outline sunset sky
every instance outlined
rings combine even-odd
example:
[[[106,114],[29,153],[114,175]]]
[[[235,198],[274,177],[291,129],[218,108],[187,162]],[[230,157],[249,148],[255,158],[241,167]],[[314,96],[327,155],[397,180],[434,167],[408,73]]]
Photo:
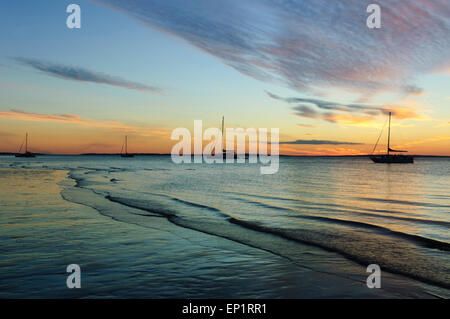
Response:
[[[393,111],[392,148],[409,150],[411,154],[450,155],[450,7],[447,0],[377,0],[381,8],[381,29],[368,29],[366,8],[372,1],[350,0],[345,1],[193,0],[142,0],[0,1],[0,152],[17,152],[28,131],[30,151],[63,154],[119,152],[125,135],[129,136],[129,152],[169,152],[176,141],[169,140],[172,130],[178,127],[193,128],[193,120],[203,120],[204,127],[219,127],[224,115],[227,127],[280,128],[280,154],[317,155],[367,154],[371,152],[389,111]],[[81,29],[68,29],[66,8],[71,2],[81,6]],[[383,151],[386,144],[385,131],[378,150]]]

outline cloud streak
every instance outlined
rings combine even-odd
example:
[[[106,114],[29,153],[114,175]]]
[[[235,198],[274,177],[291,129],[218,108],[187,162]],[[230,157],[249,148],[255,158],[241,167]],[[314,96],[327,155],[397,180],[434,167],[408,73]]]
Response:
[[[60,114],[56,115],[35,113],[26,112],[18,110],[12,110],[6,111],[0,110],[0,118],[25,121],[40,122],[59,122],[71,124],[75,124],[92,127],[116,130],[131,133],[135,133],[143,136],[164,135],[170,134],[168,131],[159,129],[148,129],[150,128],[132,126],[124,124],[118,121],[98,121],[91,119],[81,118],[80,116],[69,114]]]
[[[279,142],[279,144],[298,145],[361,145],[364,143],[347,142],[343,141],[325,140],[305,140],[297,139],[299,140],[291,141]]]
[[[215,56],[242,73],[261,80],[281,82],[296,90],[314,92],[328,87],[342,88],[368,96],[385,91],[394,91],[403,94],[419,94],[423,90],[414,84],[414,79],[419,75],[441,69],[448,64],[450,52],[450,7],[447,0],[378,0],[382,13],[382,29],[372,31],[366,27],[366,8],[369,2],[357,0],[330,1],[322,0],[313,1],[235,0],[221,1],[199,0],[188,1],[182,0],[133,0],[92,0],[134,17],[150,26],[184,39],[205,52]]]
[[[317,127],[315,125],[307,124],[300,123],[296,125],[299,127],[308,128],[313,128]]]
[[[419,119],[423,117],[412,108],[405,106],[381,106],[353,103],[347,104],[318,99],[295,97],[283,98],[269,92],[265,92],[272,98],[290,104],[296,104],[293,108],[294,115],[305,118],[316,119],[321,119],[332,123],[355,124],[365,124],[373,122],[382,114],[386,115],[390,112],[398,119]]]
[[[19,57],[15,57],[14,60],[19,63],[26,66],[42,72],[48,75],[67,80],[96,83],[128,89],[151,93],[162,93],[161,89],[157,87],[151,86],[137,82],[126,80],[116,76],[112,76],[104,73],[92,71],[88,69],[76,66],[69,66],[51,62],[34,59]]]

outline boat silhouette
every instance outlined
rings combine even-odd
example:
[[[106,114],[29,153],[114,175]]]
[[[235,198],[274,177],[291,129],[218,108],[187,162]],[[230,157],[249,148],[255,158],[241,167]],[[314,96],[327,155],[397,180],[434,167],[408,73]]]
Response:
[[[393,153],[403,153],[408,151],[400,150],[395,150],[390,148],[390,138],[391,116],[391,112],[389,112],[389,118],[388,139],[387,150],[386,154],[378,155],[371,155],[370,158],[373,162],[378,163],[394,163],[399,164],[414,163],[414,157],[410,155],[394,154],[390,154]],[[374,149],[374,151],[377,145],[376,143]]]
[[[32,153],[28,151],[28,133],[26,133],[25,140],[25,151],[26,152],[22,153],[21,152],[23,146],[23,142],[20,148],[18,153],[14,156],[16,157],[20,157],[31,158],[35,157],[35,154]]]
[[[134,155],[127,152],[127,136],[125,136],[125,140],[123,145],[122,146],[121,153],[121,157],[129,158],[134,157]],[[124,153],[123,151],[124,149]]]

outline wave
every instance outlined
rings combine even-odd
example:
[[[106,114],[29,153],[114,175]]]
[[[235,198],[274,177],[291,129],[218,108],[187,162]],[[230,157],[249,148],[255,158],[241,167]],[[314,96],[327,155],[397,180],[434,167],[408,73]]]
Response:
[[[277,239],[268,241],[264,234],[257,232],[248,238],[248,231],[236,226],[226,223],[218,223],[204,222],[197,220],[190,220],[178,217],[172,210],[159,207],[157,203],[132,199],[109,196],[102,196],[87,188],[79,187],[67,187],[61,192],[63,199],[93,208],[103,215],[107,216],[117,221],[135,224],[143,227],[154,228],[154,221],[148,222],[146,217],[152,217],[165,218],[170,222],[178,226],[231,240],[248,246],[263,250],[296,263],[298,266],[320,272],[328,273],[319,269],[315,269],[299,262],[300,258],[296,261],[293,257],[286,253],[280,252],[275,248],[280,247],[287,247],[286,244],[280,244]],[[136,213],[133,209],[150,213],[148,216],[140,213]],[[329,273],[329,274],[339,277],[339,274]],[[123,207],[129,207],[125,211]],[[112,206],[116,204],[121,207]]]
[[[264,203],[259,201],[255,201],[241,198],[234,197],[231,199],[246,203],[251,204],[256,206],[265,208],[270,209],[281,211],[292,211],[292,209],[273,205]]]
[[[228,217],[230,216],[224,213],[220,210],[214,207],[196,203],[184,200],[177,197],[164,194],[160,194],[161,196],[165,196],[169,198],[174,201],[187,205],[194,207],[205,209],[206,209],[215,213],[223,217]]]
[[[363,236],[355,235],[350,236],[351,232],[347,233],[338,240],[330,240],[331,232],[317,232],[307,229],[283,229],[265,225],[252,221],[239,219],[235,217],[229,216],[225,219],[228,223],[261,233],[274,235],[303,244],[312,245],[328,251],[337,253],[364,266],[373,263],[379,264],[381,268],[392,273],[401,274],[417,280],[450,289],[450,279],[448,275],[450,271],[448,265],[439,265],[431,259],[424,259],[422,255],[413,252],[413,246],[407,242],[419,243],[426,247],[438,248],[445,251],[449,251],[449,244],[417,236],[394,232],[379,226],[342,220],[336,221],[346,224],[379,231],[390,232],[394,236],[386,236],[386,234],[370,234],[364,231]],[[267,241],[274,239],[267,239],[263,241],[250,238],[255,234],[241,233],[219,221],[204,221],[196,219],[191,220],[180,216],[175,212],[169,213],[164,209],[155,209],[152,202],[127,198],[120,198],[108,196],[110,200],[127,206],[161,214],[177,225],[189,228],[222,237],[275,253],[275,254],[291,258],[288,254],[280,252],[276,247],[266,248]],[[385,251],[381,248],[388,245],[393,251]],[[394,237],[401,237],[407,241],[400,241]],[[402,258],[395,257],[403,252]],[[404,264],[406,257],[408,264]],[[426,269],[433,269],[432,273]],[[310,219],[314,216],[306,216]],[[383,245],[379,245],[380,241]]]
[[[377,225],[356,221],[346,220],[335,218],[326,217],[320,216],[316,216],[296,215],[290,217],[299,218],[304,218],[318,220],[332,223],[358,227],[361,228],[367,228],[374,229],[391,234],[392,235],[404,238],[412,241],[424,246],[424,247],[438,249],[444,251],[450,251],[450,243],[448,243],[425,237],[392,230],[388,228]]]
[[[384,270],[386,270],[392,273],[400,274],[423,282],[445,288],[450,290],[450,279],[448,275],[448,266],[444,265],[439,270],[439,275],[435,276],[432,272],[422,271],[411,271],[411,267],[402,267],[407,265],[404,265],[400,262],[394,263],[390,262],[391,260],[374,256],[371,258],[367,258],[344,248],[333,245],[326,241],[319,241],[309,240],[293,232],[291,232],[277,228],[267,227],[256,222],[245,221],[234,218],[229,218],[231,223],[256,231],[264,232],[270,234],[279,236],[289,240],[291,240],[305,244],[311,244],[325,250],[338,253],[345,257],[358,263],[364,266],[374,263],[379,265]],[[435,264],[431,263],[425,263],[425,267],[422,268],[436,269]],[[423,265],[423,259],[419,262]]]
[[[431,203],[423,202],[418,202],[401,200],[387,199],[378,198],[364,197],[355,197],[355,199],[367,201],[381,202],[395,204],[405,205],[414,206],[424,207],[443,208],[450,208],[450,206],[448,205],[440,205]]]
[[[179,226],[232,240],[246,245],[264,250],[291,260],[300,266],[310,269],[314,261],[305,260],[305,254],[298,255],[298,244],[305,244],[317,247],[333,253],[337,253],[364,266],[374,263],[378,264],[383,270],[403,275],[423,282],[450,289],[450,266],[448,255],[440,256],[449,250],[449,244],[418,236],[390,231],[380,226],[357,222],[317,216],[287,216],[290,217],[314,219],[328,222],[330,224],[345,224],[353,229],[330,227],[322,228],[318,225],[300,224],[287,225],[287,229],[265,224],[251,220],[244,220],[239,217],[229,215],[216,208],[203,204],[199,204],[164,194],[153,194],[169,200],[172,204],[162,201],[132,198],[108,194],[101,197],[106,201],[141,211],[141,213],[135,211],[131,212],[116,207],[112,208],[105,203],[99,205],[100,199],[92,199],[85,194],[74,196],[67,195],[76,189],[89,190],[80,186],[81,171],[77,173],[71,172],[70,176],[76,180],[78,186],[64,190],[64,198],[76,202],[95,208],[103,214],[120,221],[131,222],[146,227],[152,227],[152,223],[148,222],[146,218],[152,218],[156,214]],[[202,214],[192,217],[182,212],[189,207],[211,213],[211,218],[203,218]],[[426,254],[421,247],[438,248],[444,252],[441,253]],[[272,210],[272,205],[259,203]],[[142,210],[151,215],[142,214]]]
[[[331,203],[320,203],[309,201],[298,199],[281,197],[266,195],[245,194],[245,195],[239,193],[233,192],[226,192],[232,194],[238,194],[236,195],[265,199],[282,201],[291,202],[294,204],[309,205],[308,208],[310,207],[316,206],[329,208],[332,207],[337,207],[338,209],[342,208],[349,212],[356,207],[346,205]],[[405,212],[393,210],[375,209],[359,207],[356,209],[364,211],[376,212],[401,215],[405,215]],[[303,207],[302,205],[297,207]],[[313,209],[317,209],[316,207]]]
[[[288,217],[299,218],[317,220],[337,224],[362,228],[367,228],[374,229],[409,240],[428,248],[433,248],[445,251],[450,251],[450,243],[448,243],[432,239],[421,236],[397,231],[378,225],[356,221],[321,216],[309,215],[291,215]],[[266,204],[265,203],[252,201],[239,198],[235,198],[258,206],[266,208],[287,211],[294,211],[293,209],[277,206]],[[429,220],[422,220],[411,218],[398,218],[411,221],[417,221],[436,224],[444,225],[448,226],[449,223]],[[386,216],[390,218],[396,218],[398,217]]]
[[[450,222],[443,221],[439,220],[433,220],[427,219],[406,217],[382,214],[375,214],[347,209],[340,209],[332,208],[337,206],[342,207],[346,207],[342,205],[330,204],[323,204],[317,205],[321,207],[307,206],[296,206],[292,208],[285,207],[268,204],[260,201],[256,201],[235,197],[232,198],[232,199],[252,204],[260,207],[272,209],[282,211],[302,211],[306,210],[328,212],[336,212],[355,215],[367,217],[366,216],[381,218],[379,217],[384,218],[396,220],[401,220],[415,223],[419,223],[432,225],[436,225],[448,228],[450,228]],[[357,208],[360,210],[363,210],[379,212],[385,212],[382,210],[374,210]],[[299,216],[310,216],[308,215],[296,215]],[[392,211],[388,212],[396,213]]]
[[[104,197],[112,202],[118,203],[129,207],[138,209],[153,213],[155,213],[164,217],[170,218],[176,216],[176,213],[165,208],[165,207],[161,208],[154,204],[151,208],[146,206],[147,201],[141,201],[136,199],[132,201],[129,200],[125,198],[115,197],[114,197],[110,195],[107,195]]]

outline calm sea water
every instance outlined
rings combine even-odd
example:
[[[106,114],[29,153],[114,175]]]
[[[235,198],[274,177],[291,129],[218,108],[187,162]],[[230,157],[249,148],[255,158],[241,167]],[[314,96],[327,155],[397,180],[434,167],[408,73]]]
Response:
[[[69,171],[69,176],[77,184],[62,191],[63,199],[88,206],[115,220],[130,224],[148,226],[149,218],[162,216],[175,226],[227,239],[287,258],[294,262],[305,263],[305,254],[296,245],[310,245],[340,256],[361,265],[378,264],[385,271],[403,276],[447,290],[450,285],[450,160],[446,158],[417,158],[414,165],[391,165],[375,164],[366,158],[281,157],[279,173],[272,175],[259,175],[259,164],[173,164],[169,156],[140,156],[125,159],[114,156],[42,156],[32,159],[0,158],[0,168],[31,168]],[[105,202],[133,209],[127,213],[110,208]],[[327,269],[326,261],[322,260],[309,266]]]

